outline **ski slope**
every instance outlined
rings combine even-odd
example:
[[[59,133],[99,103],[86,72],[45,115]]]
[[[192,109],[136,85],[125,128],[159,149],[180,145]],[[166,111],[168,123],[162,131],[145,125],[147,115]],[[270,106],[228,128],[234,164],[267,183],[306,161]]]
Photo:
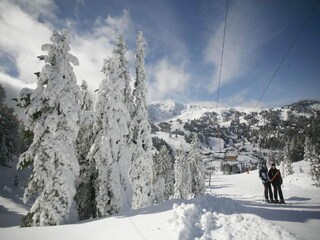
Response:
[[[0,181],[7,184],[5,191],[3,184],[0,193],[0,239],[8,239],[12,240],[19,239],[29,240],[58,239],[85,240],[112,239],[144,239],[161,240],[218,239],[297,239],[314,240],[319,238],[320,230],[320,189],[313,187],[308,175],[308,164],[302,161],[294,164],[295,174],[284,179],[283,192],[288,205],[274,205],[262,203],[263,187],[256,171],[235,175],[222,175],[218,173],[214,174],[211,181],[212,185],[207,187],[207,194],[196,199],[186,200],[179,200],[173,199],[161,204],[142,209],[127,211],[111,217],[85,221],[69,225],[49,227],[23,228],[18,227],[19,221],[18,216],[26,212],[27,206],[23,205],[18,198],[14,198],[15,190],[10,181]],[[300,173],[300,166],[304,172]]]

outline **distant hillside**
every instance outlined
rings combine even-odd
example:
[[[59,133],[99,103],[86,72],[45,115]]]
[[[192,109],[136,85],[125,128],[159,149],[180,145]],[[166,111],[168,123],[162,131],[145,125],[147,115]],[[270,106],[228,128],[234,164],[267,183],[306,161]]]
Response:
[[[182,145],[187,148],[192,133],[196,133],[201,141],[203,149],[213,149],[217,150],[217,143],[225,149],[236,145],[240,149],[240,145],[248,144],[259,149],[267,149],[277,151],[282,151],[285,145],[289,143],[294,161],[303,160],[305,138],[309,137],[314,144],[320,144],[320,102],[311,100],[302,101],[278,108],[271,109],[235,108],[211,108],[199,106],[178,104],[171,102],[153,104],[149,105],[149,114],[152,125],[152,130],[153,136],[164,140],[174,149]]]

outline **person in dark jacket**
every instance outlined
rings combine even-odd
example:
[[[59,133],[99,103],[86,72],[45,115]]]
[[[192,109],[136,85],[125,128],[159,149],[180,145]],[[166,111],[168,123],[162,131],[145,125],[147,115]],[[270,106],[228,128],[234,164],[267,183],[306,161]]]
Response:
[[[273,163],[272,162],[271,167],[268,173],[269,173],[269,178],[272,180],[270,180],[273,186],[274,192],[274,197],[275,201],[273,202],[277,203],[281,203],[284,204],[285,202],[284,200],[282,191],[281,186],[283,182],[280,171],[277,169],[275,163]],[[278,200],[278,194],[279,192],[280,202]]]
[[[273,203],[274,202],[273,198],[273,194],[272,192],[270,179],[268,173],[268,168],[267,168],[265,163],[263,163],[262,166],[259,171],[259,177],[261,180],[264,186],[264,193],[265,201]],[[269,193],[269,198],[268,196]]]

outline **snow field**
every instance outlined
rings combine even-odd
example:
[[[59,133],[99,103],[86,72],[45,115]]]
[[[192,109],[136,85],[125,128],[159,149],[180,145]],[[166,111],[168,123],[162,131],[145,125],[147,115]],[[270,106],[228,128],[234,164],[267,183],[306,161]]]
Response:
[[[303,161],[293,164],[295,174],[284,178],[283,191],[287,205],[262,204],[263,192],[263,186],[260,181],[257,171],[234,175],[222,175],[217,173],[212,176],[211,186],[207,186],[207,193],[200,197],[189,200],[174,199],[142,209],[125,211],[117,215],[93,220],[82,221],[74,224],[51,227],[38,227],[22,228],[12,225],[0,225],[0,239],[49,240],[63,239],[78,240],[122,239],[182,240],[199,239],[197,240],[222,239],[242,240],[247,239],[270,239],[274,240],[293,239],[317,240],[320,233],[320,189],[312,186],[309,174],[309,166],[307,162]],[[9,187],[14,193],[14,188],[11,188],[12,181],[6,183],[7,189],[1,188],[1,197],[0,202],[5,212],[0,211],[0,223],[8,221],[15,216],[20,218],[24,211],[20,201],[19,205],[8,191]],[[299,171],[301,165],[302,172]]]
[[[258,176],[258,170],[250,171],[249,174],[246,173],[234,175],[224,175],[217,173],[213,176],[211,181],[212,185],[208,191],[212,194],[231,198],[238,202],[240,206],[239,212],[248,214],[252,214],[266,220],[263,226],[268,223],[273,223],[291,233],[298,239],[313,240],[317,240],[320,233],[319,225],[320,223],[320,189],[313,186],[309,175],[310,167],[309,163],[305,161],[293,163],[294,174],[283,178],[284,182],[282,186],[283,195],[287,204],[285,205],[266,204],[262,202],[263,198],[263,186]],[[277,230],[269,226],[269,236],[276,234]],[[275,237],[269,239],[285,239],[286,235],[280,236],[275,235]],[[237,224],[231,232],[235,231]],[[262,230],[257,228],[254,232]],[[300,165],[303,172],[300,172]]]

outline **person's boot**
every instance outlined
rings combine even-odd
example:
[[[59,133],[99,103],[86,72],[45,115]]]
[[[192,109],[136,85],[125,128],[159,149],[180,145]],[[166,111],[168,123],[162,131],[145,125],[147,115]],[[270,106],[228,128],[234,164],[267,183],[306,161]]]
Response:
[[[272,200],[271,198],[270,203],[275,203],[273,199]]]
[[[286,204],[284,200],[282,200],[284,199],[280,200],[280,204]]]
[[[279,204],[280,203],[276,198],[274,202],[275,204]]]

